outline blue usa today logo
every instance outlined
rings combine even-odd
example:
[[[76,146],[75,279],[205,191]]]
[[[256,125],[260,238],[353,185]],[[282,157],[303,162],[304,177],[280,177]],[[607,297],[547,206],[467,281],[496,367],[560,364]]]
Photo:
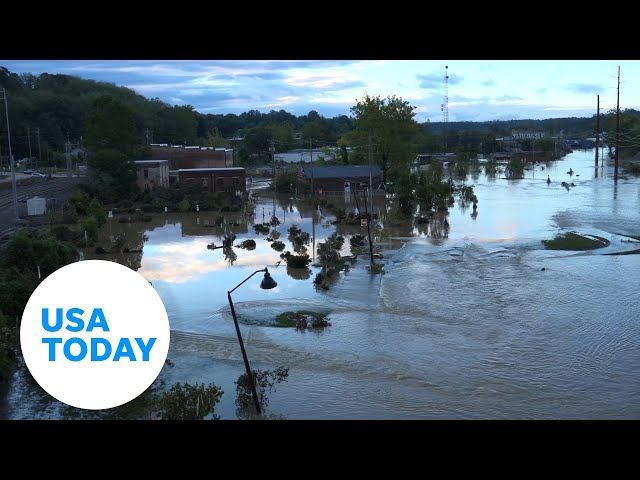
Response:
[[[120,338],[115,349],[109,339],[105,337],[90,337],[88,346],[87,341],[80,337],[72,337],[63,342],[62,337],[45,337],[41,341],[48,346],[49,361],[56,361],[59,356],[56,346],[61,345],[64,358],[72,362],[83,361],[90,351],[89,360],[95,362],[108,360],[114,350],[112,361],[119,361],[122,357],[134,362],[138,360],[149,361],[150,351],[157,339],[156,337],[149,338],[145,343],[144,339],[137,337],[133,339],[138,348],[138,356],[130,338]],[[80,308],[72,308],[66,311],[66,316],[63,308],[55,308],[55,323],[51,324],[49,318],[49,308],[42,308],[42,326],[45,331],[51,333],[60,331],[66,318],[67,324],[64,328],[73,333],[85,331],[89,333],[99,328],[105,333],[111,332],[102,308],[94,308],[86,326],[82,316],[85,312]],[[72,352],[73,346],[77,346],[77,355]]]
[[[74,407],[94,410],[112,408],[131,401],[142,393],[154,382],[164,365],[169,348],[170,330],[167,313],[160,297],[152,285],[140,274],[118,263],[99,260],[87,260],[68,265],[54,272],[43,280],[31,296],[24,310],[20,328],[20,343],[26,365],[33,377],[43,389],[58,400]]]

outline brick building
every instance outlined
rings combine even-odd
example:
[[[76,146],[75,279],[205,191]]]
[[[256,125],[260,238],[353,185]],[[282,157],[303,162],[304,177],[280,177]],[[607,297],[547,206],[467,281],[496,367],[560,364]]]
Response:
[[[233,149],[208,147],[172,146],[164,144],[151,144],[151,158],[155,160],[160,159],[166,159],[169,163],[169,171],[175,171],[182,169],[217,168],[233,167]]]
[[[136,181],[138,186],[141,190],[152,190],[158,187],[169,187],[169,164],[168,160],[141,160],[135,162],[137,173],[137,177]]]
[[[202,168],[178,169],[178,180],[181,189],[190,190],[195,190],[209,192],[223,192],[232,193],[240,191],[243,195],[246,191],[246,170],[241,167],[232,167],[228,168]]]

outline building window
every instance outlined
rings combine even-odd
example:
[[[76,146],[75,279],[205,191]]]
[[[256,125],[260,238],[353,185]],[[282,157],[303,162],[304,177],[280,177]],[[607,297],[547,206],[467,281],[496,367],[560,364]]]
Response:
[[[149,172],[148,169],[144,169],[144,177],[146,180],[149,176]]]
[[[208,189],[208,179],[206,178],[202,178],[202,185],[203,189]]]
[[[216,185],[219,186],[224,186],[224,178],[220,177],[219,176],[216,180]]]
[[[239,177],[232,177],[232,182],[233,186],[238,186],[240,185],[240,181]]]

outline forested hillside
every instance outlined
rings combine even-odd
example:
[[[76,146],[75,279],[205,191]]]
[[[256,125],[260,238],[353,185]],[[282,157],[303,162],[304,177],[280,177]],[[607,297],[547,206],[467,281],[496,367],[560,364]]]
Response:
[[[231,114],[219,115],[198,113],[192,106],[174,106],[155,98],[147,98],[127,88],[68,75],[34,74],[15,74],[0,65],[0,88],[6,88],[10,120],[12,152],[15,158],[39,157],[48,165],[64,165],[65,142],[81,147],[86,139],[87,118],[92,106],[99,97],[108,94],[121,101],[133,114],[136,136],[141,144],[156,143],[183,144],[234,148],[240,159],[248,159],[251,154],[268,159],[272,145],[278,153],[292,148],[334,146],[354,128],[354,117],[343,115],[328,119],[314,111],[302,116],[295,116],[283,110],[262,113],[254,109],[239,115]],[[512,128],[530,128],[544,130],[556,135],[562,132],[568,137],[585,137],[595,135],[595,115],[591,118],[566,118],[480,122],[429,122],[421,124],[420,134],[414,144],[415,151],[426,153],[447,150],[454,151],[460,149],[489,153],[495,148],[493,138],[509,134]],[[0,158],[8,154],[7,129],[5,115],[0,115]],[[640,112],[626,110],[623,126],[634,131]],[[614,124],[612,111],[601,115],[601,129],[612,131]],[[231,139],[245,138],[241,145]]]

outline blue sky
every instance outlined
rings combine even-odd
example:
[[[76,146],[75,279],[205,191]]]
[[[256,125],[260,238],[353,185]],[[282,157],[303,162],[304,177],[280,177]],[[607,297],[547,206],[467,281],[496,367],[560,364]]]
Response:
[[[112,83],[130,88],[148,98],[158,98],[172,105],[190,105],[201,113],[224,114],[231,113],[238,114],[251,110],[267,113],[272,110],[284,110],[298,116],[313,110],[328,118],[340,115],[351,115],[350,108],[365,95],[385,97],[395,95],[416,106],[416,121],[443,121],[442,103],[448,98],[448,121],[478,121],[572,117],[590,117],[596,114],[598,94],[602,113],[616,106],[618,66],[620,69],[620,107],[640,110],[640,60],[388,60],[172,60],[0,60],[0,65],[16,73],[49,74],[65,74]]]

